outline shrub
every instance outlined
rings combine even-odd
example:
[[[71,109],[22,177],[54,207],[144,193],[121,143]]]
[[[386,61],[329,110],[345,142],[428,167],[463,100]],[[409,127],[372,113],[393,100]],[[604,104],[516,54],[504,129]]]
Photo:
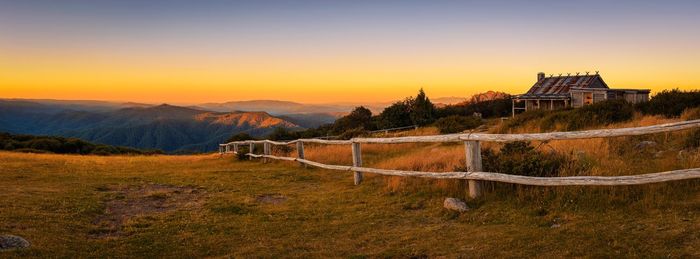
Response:
[[[357,128],[349,130],[348,130],[342,133],[338,138],[341,139],[347,140],[355,137],[359,137],[368,135],[368,131],[367,131],[362,128]]]
[[[40,138],[32,140],[28,143],[28,147],[32,149],[43,150],[49,151],[52,152],[56,152],[60,149],[61,143],[61,142],[55,139],[45,138]]]
[[[15,152],[30,153],[47,154],[54,153],[46,150],[41,150],[29,148],[19,148],[21,149],[16,149],[14,150]]]
[[[333,124],[326,124],[320,126],[316,128],[312,128],[297,132],[300,138],[313,138],[326,136],[330,136],[332,132],[332,130]]]
[[[490,149],[483,149],[481,154],[484,171],[508,174],[541,177],[549,177],[558,176],[561,168],[565,165],[572,162],[568,156],[554,153],[545,153],[537,150],[528,142],[508,142],[501,148],[499,154]],[[465,171],[467,168],[459,167],[454,170],[461,171]]]
[[[696,148],[700,147],[700,130],[696,129],[690,132],[685,139],[683,144],[684,148]]]
[[[87,142],[76,138],[67,138],[51,136],[14,135],[8,133],[0,133],[0,148],[7,150],[22,152],[31,152],[35,153],[40,152],[46,153],[71,154],[96,154],[100,155],[123,154],[164,154],[162,150],[153,149],[149,150],[141,150],[133,148],[112,146]]]
[[[162,150],[158,149],[147,149],[140,152],[144,153],[142,154],[151,155],[161,155],[166,153]]]
[[[249,156],[245,154],[249,153],[249,146],[247,145],[239,145],[238,149],[238,153],[236,154],[236,158],[239,160],[248,160],[249,158]]]
[[[541,131],[561,130],[566,131],[579,130],[588,127],[593,127],[632,120],[635,110],[633,105],[623,100],[609,100],[573,109],[568,109],[552,111],[544,110],[536,110],[524,112],[505,122],[500,131],[504,133],[511,129],[521,127],[530,122],[537,123]]]
[[[566,162],[566,157],[553,153],[544,153],[531,146],[529,142],[511,142],[506,144],[502,147],[498,156],[495,156],[496,160],[489,158],[488,167],[493,167],[493,170],[503,173],[530,176],[548,177],[553,176],[557,176],[559,168]]]
[[[473,116],[462,116],[454,115],[439,119],[435,122],[435,126],[439,129],[440,133],[446,134],[462,132],[462,131],[475,128],[481,125],[482,123],[481,119]]]
[[[561,124],[564,130],[571,131],[593,126],[606,125],[614,123],[627,121],[632,119],[634,115],[634,106],[624,100],[610,100],[584,106],[580,108],[561,111],[549,115],[545,117],[541,125],[542,130],[553,129],[556,124]]]
[[[377,117],[377,121],[378,127],[383,129],[390,128],[394,128],[398,127],[409,126],[413,124],[411,120],[410,114],[411,104],[413,100],[410,98],[405,100],[394,103],[388,107],[383,110]]]
[[[93,154],[97,155],[101,155],[106,156],[112,154],[117,153],[115,149],[109,146],[101,145],[100,145],[91,152]]]
[[[15,150],[17,147],[17,145],[15,141],[10,140],[6,142],[3,147],[4,150]]]
[[[336,120],[333,124],[333,132],[337,133],[341,133],[348,130],[356,128],[362,128],[370,130],[376,128],[373,124],[372,117],[372,112],[368,109],[362,106],[357,107],[349,114]]]
[[[275,130],[266,137],[267,139],[279,141],[284,140],[290,140],[297,139],[299,135],[295,133],[297,132],[293,132],[286,128],[280,127],[276,127]]]
[[[226,143],[236,141],[250,140],[254,140],[256,138],[254,138],[250,135],[247,133],[239,133],[230,137],[225,141]]]
[[[665,90],[655,95],[647,102],[638,104],[637,108],[645,114],[656,115],[663,115],[667,117],[679,117],[683,111],[690,108],[700,107],[700,91],[696,90],[686,91],[682,91],[678,89],[674,89],[672,90]]]
[[[509,95],[505,94],[505,98],[485,101],[464,103],[452,105],[449,105],[436,109],[436,113],[438,118],[454,115],[458,115],[473,114],[474,112],[481,113],[483,118],[503,117],[510,116],[512,111],[512,102]]]
[[[284,156],[289,156],[290,154],[294,149],[294,148],[288,145],[274,145],[270,148],[272,148],[274,152],[275,152],[279,155]]]

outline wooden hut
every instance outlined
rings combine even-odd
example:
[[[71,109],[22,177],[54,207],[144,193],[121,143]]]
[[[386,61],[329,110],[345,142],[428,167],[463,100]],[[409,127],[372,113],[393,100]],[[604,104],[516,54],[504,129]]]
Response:
[[[561,109],[571,107],[575,108],[594,103],[606,100],[619,99],[624,99],[632,103],[644,102],[648,100],[650,89],[610,89],[598,72],[592,75],[586,74],[581,76],[578,72],[576,75],[562,75],[546,77],[544,73],[541,72],[537,74],[537,80],[527,93],[514,96],[512,101],[513,115],[519,112],[540,109],[550,110]]]

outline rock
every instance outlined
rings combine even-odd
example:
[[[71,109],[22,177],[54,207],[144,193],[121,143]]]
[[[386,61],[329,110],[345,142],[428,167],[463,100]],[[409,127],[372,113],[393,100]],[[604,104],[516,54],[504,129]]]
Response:
[[[552,228],[557,228],[561,227],[561,224],[557,223],[553,224],[549,227]]]
[[[18,249],[22,248],[26,248],[30,246],[30,244],[28,241],[21,237],[12,235],[0,235],[0,250]]]
[[[459,199],[455,198],[446,198],[444,201],[444,205],[443,203],[444,208],[455,211],[460,212],[465,212],[469,210],[466,203],[463,201]]]
[[[687,156],[686,152],[683,151],[685,150],[682,150],[678,152],[677,157],[678,160],[685,160],[686,156]]]
[[[662,158],[664,156],[665,152],[663,151],[659,151],[654,154],[654,158]]]
[[[654,147],[658,144],[656,142],[652,141],[642,141],[636,145],[635,146],[636,149],[645,149],[649,147]]]
[[[274,193],[276,194],[268,194],[260,195],[256,197],[256,201],[260,203],[279,204],[287,200],[287,197],[284,196],[280,194]]]

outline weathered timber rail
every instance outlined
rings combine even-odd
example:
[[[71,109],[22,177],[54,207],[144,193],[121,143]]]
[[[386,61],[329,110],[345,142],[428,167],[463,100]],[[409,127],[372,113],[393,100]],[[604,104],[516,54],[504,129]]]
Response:
[[[255,158],[295,161],[303,164],[331,170],[354,171],[355,184],[360,184],[362,180],[362,173],[369,173],[396,176],[419,177],[441,179],[463,179],[469,181],[469,193],[471,197],[477,197],[481,195],[481,186],[479,181],[493,181],[526,185],[547,186],[569,186],[573,185],[584,186],[609,186],[646,184],[700,178],[700,168],[678,170],[640,175],[618,176],[582,176],[560,177],[535,177],[506,174],[482,171],[480,141],[504,142],[515,141],[529,141],[564,140],[632,136],[676,131],[700,127],[700,120],[691,120],[650,126],[615,129],[604,129],[568,132],[559,132],[524,134],[497,134],[475,133],[383,138],[355,138],[348,140],[301,139],[289,141],[253,140],[232,142],[220,145],[219,150],[220,154],[229,153],[238,153],[238,145],[250,145],[248,157]],[[366,143],[393,144],[400,143],[421,143],[424,142],[464,142],[467,172],[431,172],[396,170],[362,167],[361,144]],[[329,165],[304,159],[304,143],[333,144],[346,144],[352,146],[353,166]],[[296,144],[298,157],[283,157],[271,155],[271,145],[289,145]],[[253,154],[254,144],[264,144],[263,155]]]

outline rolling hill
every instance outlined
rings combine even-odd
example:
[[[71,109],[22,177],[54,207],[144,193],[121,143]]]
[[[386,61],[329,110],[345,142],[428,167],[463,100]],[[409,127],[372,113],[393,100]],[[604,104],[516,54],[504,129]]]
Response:
[[[24,101],[1,100],[0,108],[0,131],[19,134],[46,135],[54,135],[80,138],[84,140],[105,144],[141,148],[154,148],[172,152],[197,152],[213,150],[220,143],[233,134],[245,132],[253,136],[264,136],[278,127],[297,129],[303,128],[292,122],[271,115],[265,112],[216,112],[164,104],[155,106],[138,106],[106,111],[75,110],[62,106]]]
[[[356,107],[362,105],[369,109],[374,113],[380,113],[385,107],[390,105],[390,103],[376,103],[368,104],[346,103],[312,104],[307,104],[288,101],[272,100],[250,100],[248,101],[233,101],[221,103],[210,103],[200,104],[195,107],[202,109],[221,112],[242,111],[264,111],[289,121],[306,128],[311,128],[334,122],[338,118],[347,114]]]
[[[223,112],[238,111],[265,111],[271,114],[277,115],[286,114],[311,113],[340,113],[349,112],[355,106],[349,105],[328,105],[304,104],[295,102],[275,100],[252,100],[248,101],[235,101],[220,103],[211,103],[199,104],[198,106],[207,110]]]

